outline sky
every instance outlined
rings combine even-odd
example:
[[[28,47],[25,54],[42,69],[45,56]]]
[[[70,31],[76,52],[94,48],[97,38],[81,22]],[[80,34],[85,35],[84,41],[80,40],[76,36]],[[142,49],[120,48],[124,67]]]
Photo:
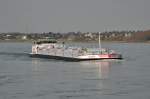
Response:
[[[149,30],[150,28],[150,0],[0,0],[0,32],[75,32],[79,31],[84,32],[99,32],[117,30],[121,31],[122,30]]]

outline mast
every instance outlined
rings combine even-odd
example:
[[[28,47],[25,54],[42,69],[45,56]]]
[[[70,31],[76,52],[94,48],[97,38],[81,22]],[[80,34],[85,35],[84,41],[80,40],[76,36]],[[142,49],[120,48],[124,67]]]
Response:
[[[99,52],[101,55],[101,43],[100,32],[99,33]]]

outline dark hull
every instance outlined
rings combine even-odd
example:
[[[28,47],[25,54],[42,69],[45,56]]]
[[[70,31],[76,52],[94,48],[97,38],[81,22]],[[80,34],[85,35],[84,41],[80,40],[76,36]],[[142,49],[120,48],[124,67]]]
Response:
[[[70,57],[54,56],[50,55],[36,54],[30,54],[30,57],[39,58],[53,59],[59,60],[70,61],[82,61],[95,60],[104,60],[108,59],[106,60],[111,59],[122,59],[122,57],[116,58],[91,58],[85,59],[81,59]]]

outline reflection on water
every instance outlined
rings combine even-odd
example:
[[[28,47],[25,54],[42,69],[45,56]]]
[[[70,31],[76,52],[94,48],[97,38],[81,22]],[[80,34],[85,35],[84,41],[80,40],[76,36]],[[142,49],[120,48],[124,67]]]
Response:
[[[100,60],[98,61],[88,61],[78,62],[80,63],[76,62],[73,62],[73,64],[80,64],[80,66],[81,66],[79,70],[81,71],[81,69],[85,69],[82,71],[88,70],[86,71],[90,72],[94,69],[95,70],[94,73],[97,74],[98,79],[107,79],[109,78],[109,74],[111,66],[112,65],[114,61],[110,61],[104,60],[106,61]],[[48,62],[54,62],[56,61],[57,63],[57,60],[51,60],[45,59],[47,60],[43,59],[33,58],[32,61],[33,71],[37,71],[42,69],[42,65],[43,61]],[[58,65],[59,63],[59,61],[60,63],[63,61],[60,62],[59,59],[58,62],[59,60]],[[65,62],[64,60],[63,62]]]
[[[98,94],[107,94],[111,93],[112,87],[111,80],[110,75],[111,77],[111,70],[112,66],[119,65],[121,64],[120,60],[100,60],[96,61],[92,61],[82,62],[80,63],[82,68],[83,66],[84,68],[84,70],[90,71],[89,74],[92,74],[85,77],[86,78],[85,81],[88,81],[92,87],[88,86],[86,86],[88,87],[84,89],[86,90],[90,90],[95,93]]]
[[[95,94],[96,95],[109,93],[109,92],[111,88],[110,76],[111,70],[111,66],[115,64],[116,64],[120,63],[116,61],[103,61],[101,60],[97,61],[93,61],[73,62],[69,62],[53,60],[37,59],[33,59],[32,62],[32,68],[34,72],[33,80],[34,84],[38,83],[39,81],[41,84],[42,80],[44,84],[45,83],[44,80],[45,80],[50,83],[47,85],[52,87],[49,89],[46,88],[46,90],[51,90],[49,94],[55,95],[65,99],[66,98],[71,97],[77,98],[75,97],[82,98],[87,98],[91,95]],[[37,87],[35,87],[35,90],[37,90]],[[35,74],[37,75],[35,78]],[[40,94],[40,93],[41,92],[37,93]],[[39,80],[40,78],[40,82]]]
[[[109,77],[110,67],[111,63],[107,61],[103,61],[98,63],[99,67],[98,65],[99,69],[99,75],[101,79],[108,79]]]
[[[97,73],[98,76],[96,76],[100,79],[108,79],[109,78],[109,74],[111,69],[111,66],[115,64],[120,63],[120,61],[118,60],[99,60],[95,61],[88,61],[82,62],[80,63],[82,67],[83,66],[86,68],[84,69],[89,68],[95,68],[96,71],[94,72]]]

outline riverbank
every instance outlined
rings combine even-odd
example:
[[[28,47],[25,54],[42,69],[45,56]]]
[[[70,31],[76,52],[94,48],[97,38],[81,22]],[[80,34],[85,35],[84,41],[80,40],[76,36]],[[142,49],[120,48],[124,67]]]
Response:
[[[101,40],[102,43],[150,43],[150,41],[111,41]],[[6,42],[10,43],[8,42],[17,43],[24,43],[25,42],[32,43],[37,40],[0,40],[0,43],[6,43],[4,42],[8,43]],[[71,43],[98,43],[98,41],[77,41],[63,40],[62,39],[60,40],[58,39],[59,44],[60,42]]]

